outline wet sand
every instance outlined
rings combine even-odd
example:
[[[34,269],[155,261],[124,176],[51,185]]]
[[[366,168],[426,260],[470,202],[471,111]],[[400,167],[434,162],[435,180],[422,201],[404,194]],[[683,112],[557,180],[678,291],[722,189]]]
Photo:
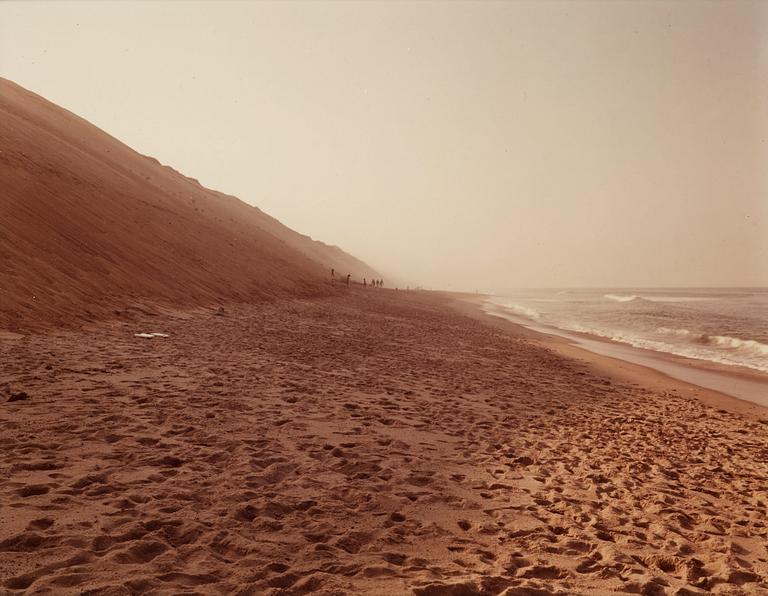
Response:
[[[457,300],[442,294],[352,290],[342,297],[224,308],[139,316],[130,323],[92,323],[80,330],[50,330],[23,337],[0,335],[1,381],[30,399],[0,403],[0,590],[10,593],[89,594],[595,594],[621,592],[652,594],[768,593],[768,411],[753,405],[742,412],[659,379],[610,374],[611,363],[565,357],[517,327],[496,325],[453,308]],[[168,333],[168,337],[136,338],[135,333]]]

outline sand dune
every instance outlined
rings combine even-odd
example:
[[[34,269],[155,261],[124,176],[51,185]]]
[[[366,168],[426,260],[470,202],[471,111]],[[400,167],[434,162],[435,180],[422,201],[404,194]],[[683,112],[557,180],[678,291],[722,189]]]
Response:
[[[20,329],[40,321],[59,324],[130,314],[127,307],[148,308],[160,303],[182,305],[329,294],[327,280],[329,267],[359,277],[372,277],[375,271],[337,247],[327,245],[290,230],[275,219],[233,197],[203,188],[195,181],[135,151],[75,115],[6,80],[0,79],[0,258],[0,329]]]
[[[145,317],[133,323],[101,323],[79,331],[53,331],[0,342],[7,380],[30,399],[0,404],[0,587],[10,594],[354,594],[482,595],[497,594],[755,594],[768,592],[768,418],[742,417],[686,397],[612,382],[525,339],[449,310],[443,300],[426,294],[354,290],[344,296],[319,300],[281,301],[227,309],[221,317],[213,309]],[[135,337],[139,332],[168,333],[168,337]]]

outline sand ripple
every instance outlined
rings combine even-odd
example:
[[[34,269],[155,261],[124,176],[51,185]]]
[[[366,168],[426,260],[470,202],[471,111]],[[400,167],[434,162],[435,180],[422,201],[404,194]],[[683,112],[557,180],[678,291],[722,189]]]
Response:
[[[0,344],[4,379],[29,394],[29,400],[0,404],[0,589],[9,593],[96,594],[407,594],[434,595],[607,593],[617,591],[646,594],[761,593],[768,592],[768,425],[682,398],[614,384],[549,351],[443,308],[434,298],[359,292],[342,299],[227,308],[227,316],[148,317],[142,327],[168,330],[162,343],[133,337],[135,326],[105,324],[94,330],[33,335]]]

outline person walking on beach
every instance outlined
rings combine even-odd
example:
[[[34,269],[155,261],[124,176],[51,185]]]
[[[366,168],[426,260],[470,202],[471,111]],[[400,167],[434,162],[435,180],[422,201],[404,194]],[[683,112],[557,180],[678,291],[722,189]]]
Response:
[[[335,282],[335,270],[333,267],[331,270],[331,281],[333,285]]]
[[[349,287],[350,283],[350,274],[347,274],[346,279],[346,286]]]
[[[365,289],[366,285],[366,278],[363,278],[363,286]]]

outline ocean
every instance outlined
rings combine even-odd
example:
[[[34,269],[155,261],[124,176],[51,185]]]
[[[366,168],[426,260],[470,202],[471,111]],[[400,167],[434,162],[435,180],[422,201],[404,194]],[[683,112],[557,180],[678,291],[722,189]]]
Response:
[[[742,367],[768,373],[768,288],[623,289],[555,289],[499,291],[485,302],[485,311],[531,326],[598,336],[635,347],[726,365]]]

